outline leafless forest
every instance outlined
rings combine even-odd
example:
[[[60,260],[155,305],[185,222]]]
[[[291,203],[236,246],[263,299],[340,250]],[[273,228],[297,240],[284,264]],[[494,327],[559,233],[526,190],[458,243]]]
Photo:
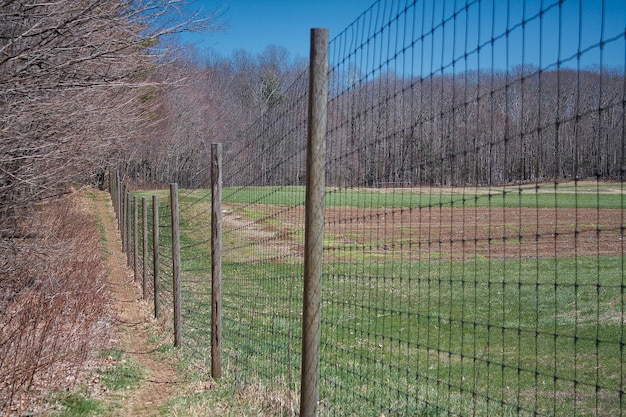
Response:
[[[590,178],[617,180],[623,177],[625,151],[623,147],[624,105],[622,98],[624,85],[622,72],[610,69],[546,70],[526,65],[511,71],[476,71],[457,74],[436,74],[430,77],[401,77],[391,72],[346,88],[354,74],[331,74],[331,89],[345,92],[333,96],[329,104],[328,183],[337,186],[364,185],[376,187],[394,185],[491,185],[559,179]],[[306,76],[302,63],[293,62],[282,48],[273,47],[257,57],[242,53],[226,59],[209,60],[177,66],[178,76],[190,82],[158,93],[159,121],[151,140],[143,144],[127,161],[127,173],[138,180],[156,185],[176,180],[185,187],[209,183],[207,165],[210,143],[223,142],[237,160],[258,165],[253,178],[237,177],[238,166],[225,166],[233,181],[259,185],[302,185],[304,177],[295,154],[303,154],[306,125],[303,120],[282,117],[287,111],[305,115]],[[254,129],[259,138],[254,144],[246,141],[247,133]],[[291,168],[284,160],[290,155],[293,160]],[[278,137],[287,130],[292,138]]]

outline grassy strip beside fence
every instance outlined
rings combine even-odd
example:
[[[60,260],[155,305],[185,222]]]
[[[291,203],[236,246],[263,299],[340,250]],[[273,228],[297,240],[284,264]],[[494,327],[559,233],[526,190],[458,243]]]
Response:
[[[490,258],[468,249],[464,258],[435,251],[432,242],[429,255],[419,260],[408,253],[395,258],[367,256],[368,249],[382,246],[380,233],[355,236],[356,227],[337,228],[326,238],[321,333],[320,404],[346,415],[388,413],[396,415],[437,415],[449,412],[465,415],[552,415],[587,414],[585,410],[620,415],[621,368],[623,361],[623,257],[617,252],[605,255],[582,252],[566,257],[550,251],[525,259],[504,256]],[[225,376],[247,383],[265,381],[271,389],[284,389],[284,399],[295,403],[298,387],[303,263],[298,256],[275,258],[275,251],[297,251],[302,242],[301,212],[287,220],[281,216],[292,201],[289,192],[277,193],[270,187],[254,189],[258,195],[274,194],[274,204],[224,202],[224,319],[223,355]],[[198,371],[210,372],[210,274],[209,207],[207,190],[181,190],[181,257],[183,276],[183,348]],[[358,249],[341,248],[361,255],[342,260],[334,244],[351,239],[360,240]],[[380,190],[360,190],[353,201],[358,210],[364,201],[379,200]],[[594,195],[597,200],[616,199],[615,184],[596,184],[606,192]],[[503,246],[516,256],[522,242],[497,242],[493,238],[490,247]],[[600,233],[619,241],[622,231],[605,228]],[[490,209],[508,208],[501,195]],[[613,209],[599,209],[597,219]],[[374,227],[366,218],[358,226]],[[158,192],[161,201],[166,200],[165,192]],[[560,210],[570,210],[566,201]]]

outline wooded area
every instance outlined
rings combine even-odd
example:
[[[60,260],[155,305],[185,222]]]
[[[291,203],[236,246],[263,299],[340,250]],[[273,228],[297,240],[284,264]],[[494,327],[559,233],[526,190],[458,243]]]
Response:
[[[153,0],[123,1],[78,0],[28,4],[23,2],[5,1],[0,4],[0,131],[2,142],[0,150],[0,222],[4,236],[13,232],[6,222],[15,216],[14,210],[29,207],[32,203],[67,191],[68,184],[102,183],[105,170],[111,163],[123,162],[133,150],[133,145],[142,140],[156,119],[154,96],[156,91],[168,84],[179,82],[172,76],[158,78],[163,69],[174,61],[176,50],[174,44],[168,45],[168,36],[179,32],[212,28],[213,21],[184,15],[186,2],[181,0]]]
[[[390,71],[373,78],[344,74],[331,74],[331,98],[329,104],[328,184],[335,186],[497,185],[510,183],[582,178],[617,180],[623,177],[624,152],[623,145],[623,75],[617,70],[595,68],[578,71],[572,69],[546,70],[526,65],[510,72],[484,70],[452,74],[436,74],[430,77],[400,77]],[[158,185],[174,179],[187,188],[209,183],[208,163],[210,142],[225,142],[226,155],[257,164],[255,178],[238,177],[236,173],[229,174],[231,180],[257,185],[303,185],[303,173],[294,174],[303,155],[306,126],[302,117],[281,118],[287,111],[304,115],[307,77],[300,64],[291,62],[281,48],[272,48],[257,58],[242,53],[229,60],[190,63],[176,68],[179,77],[189,80],[187,84],[164,92],[158,96],[161,120],[151,140],[128,161],[129,175],[143,183]],[[292,167],[284,164],[283,157],[294,154]],[[290,138],[279,137],[277,132],[289,132]]]
[[[333,185],[349,185],[361,184],[378,187],[389,185],[495,185],[519,182],[590,178],[613,180],[623,178],[624,151],[623,130],[624,107],[622,102],[624,81],[621,72],[606,70],[545,70],[528,66],[515,68],[513,72],[485,71],[438,75],[428,78],[406,79],[387,74],[368,82],[353,86],[333,101],[336,129],[329,139],[329,160],[344,159],[329,174]]]

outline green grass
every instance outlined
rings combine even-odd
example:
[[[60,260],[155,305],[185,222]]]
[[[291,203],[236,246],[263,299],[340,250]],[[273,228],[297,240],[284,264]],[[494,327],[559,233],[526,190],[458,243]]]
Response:
[[[425,403],[466,415],[475,405],[483,410],[479,415],[502,415],[505,411],[501,404],[513,404],[530,413],[535,409],[547,414],[570,415],[574,412],[574,380],[587,381],[591,386],[578,386],[576,390],[578,414],[593,415],[596,383],[604,394],[615,402],[600,403],[600,411],[610,414],[616,412],[622,356],[619,350],[621,334],[621,292],[622,258],[610,258],[548,259],[538,260],[406,263],[394,262],[376,266],[378,273],[372,276],[372,265],[366,266],[370,275],[363,274],[363,264],[326,264],[322,361],[322,381],[332,381],[325,387],[327,395],[345,408],[345,395],[354,395],[355,380],[359,380],[359,392],[366,392],[359,401],[350,401],[351,413],[393,412],[380,407],[400,399],[420,395]],[[538,383],[542,391],[532,395]],[[399,414],[412,413],[408,408]]]
[[[106,352],[117,362],[114,366],[98,371],[101,384],[110,391],[117,391],[137,388],[141,383],[144,378],[144,372],[140,365],[129,359],[124,357],[121,351],[117,350],[111,350]]]
[[[426,188],[421,192],[413,192],[400,189],[327,189],[325,198],[327,207],[386,208],[455,207],[496,207],[563,208],[583,208],[618,209],[624,206],[624,197],[618,184],[602,184],[602,192],[597,193],[588,187],[581,187],[581,191],[571,185],[547,186],[537,187],[477,188],[458,189],[447,192],[438,192],[437,188]],[[298,186],[286,186],[284,187],[226,187],[223,192],[223,199],[226,203],[273,205],[304,205],[306,188]]]
[[[622,259],[618,257],[526,260],[410,263],[390,262],[381,264],[345,263],[326,263],[323,281],[323,309],[320,396],[326,404],[348,415],[420,415],[442,415],[448,413],[471,414],[476,406],[479,415],[515,415],[519,406],[521,415],[540,413],[562,415],[593,415],[596,384],[607,400],[599,404],[599,412],[611,414],[618,411],[617,393],[620,386],[621,294]],[[226,291],[224,302],[225,327],[232,333],[224,335],[224,351],[231,364],[269,381],[277,379],[289,382],[286,387],[296,387],[299,367],[299,310],[301,303],[301,266],[266,265],[231,264],[223,274],[233,283]],[[574,389],[573,380],[587,381]]]
[[[61,417],[81,417],[101,415],[108,409],[102,400],[94,399],[84,392],[80,391],[78,392],[71,393],[63,397],[58,401],[63,410],[53,415]]]
[[[429,256],[427,260],[400,260],[353,251],[348,262],[325,262],[322,291],[320,410],[348,415],[534,415],[619,415],[623,365],[624,259],[618,256],[588,256],[553,258],[499,259],[484,257],[462,261]],[[247,230],[231,234],[225,227],[225,244],[234,250],[224,252],[223,337],[223,360],[226,377],[219,389],[224,403],[242,387],[263,383],[262,392],[279,392],[294,405],[293,393],[299,386],[302,285],[303,266],[299,257],[284,257],[285,248],[273,241],[257,243]],[[622,209],[624,199],[619,184],[577,187],[567,184],[555,187],[478,190],[474,193],[409,193],[398,190],[383,192],[372,190],[328,190],[327,205],[360,207],[501,206]],[[180,205],[188,217],[183,228],[183,319],[186,362],[199,380],[205,378],[210,365],[210,270],[207,215],[201,213],[207,190],[186,191]],[[304,187],[255,187],[242,189],[226,188],[224,198],[244,221],[257,221],[257,228],[286,229],[291,237],[301,241],[302,227],[281,225],[271,210],[303,202]],[[171,410],[196,409],[215,394],[199,394],[174,403]],[[341,236],[325,236],[325,243],[342,250],[351,250]]]
[[[102,358],[109,358],[113,361],[112,365],[96,371],[100,384],[109,392],[113,394],[110,398],[94,398],[84,388],[68,393],[57,395],[55,400],[60,407],[60,411],[53,413],[54,416],[61,417],[68,417],[91,416],[112,415],[119,406],[117,399],[118,394],[125,391],[136,389],[141,383],[144,378],[144,371],[139,365],[125,357],[122,351],[118,349],[109,349],[99,353]]]

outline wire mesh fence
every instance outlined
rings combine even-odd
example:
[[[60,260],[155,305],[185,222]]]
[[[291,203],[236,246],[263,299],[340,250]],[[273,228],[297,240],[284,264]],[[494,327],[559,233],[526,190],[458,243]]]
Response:
[[[596,30],[597,38],[589,38],[588,26],[608,21],[602,4],[591,10],[585,2],[392,2],[378,1],[332,41],[327,168],[327,194],[321,387],[321,409],[334,415],[623,415],[624,251],[624,25]]]
[[[305,197],[302,191],[306,173],[305,161],[307,108],[307,76],[303,73],[261,117],[245,133],[245,140],[225,148],[222,205],[223,254],[222,273],[223,318],[222,355],[225,373],[230,373],[242,383],[256,386],[261,385],[272,393],[271,397],[286,410],[297,409],[297,395],[300,385],[302,292],[304,230],[303,219]]]
[[[626,27],[615,19],[612,2],[385,1],[377,1],[330,42],[329,82],[319,392],[320,415],[626,415],[624,392],[625,367],[624,330],[626,311],[624,253],[626,138]],[[307,115],[307,74],[302,74],[287,90],[266,92],[267,108],[243,134],[225,141],[222,203],[223,317],[222,355],[224,376],[238,386],[261,386],[286,415],[296,413],[301,377]],[[210,184],[196,184],[180,193],[183,347],[198,369],[209,367],[211,315]],[[171,227],[167,193],[160,193],[161,305],[173,311]]]

